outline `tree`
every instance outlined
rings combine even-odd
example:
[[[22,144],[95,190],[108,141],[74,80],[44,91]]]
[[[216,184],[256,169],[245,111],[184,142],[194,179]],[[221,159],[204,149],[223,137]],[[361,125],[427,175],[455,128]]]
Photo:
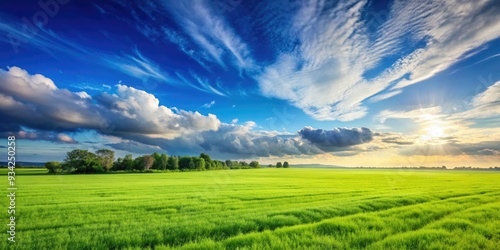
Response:
[[[160,155],[160,154],[156,152],[152,155],[154,159],[154,162],[152,168],[154,169],[165,170],[167,165],[168,157],[167,155],[163,153],[163,154]]]
[[[179,169],[182,170],[187,170],[194,169],[195,167],[192,157],[186,156],[184,156],[179,159]]]
[[[134,161],[134,165],[133,169],[141,171],[147,170],[151,168],[154,162],[154,157],[150,155],[142,155],[144,156],[137,157]]]
[[[273,164],[269,164],[268,166],[269,168],[274,167]]]
[[[166,154],[162,153],[164,154],[161,154],[159,169],[164,170],[167,168],[168,158],[169,158]]]
[[[200,154],[200,158],[202,158],[206,161],[204,162],[212,162],[212,160],[208,154],[202,153]]]
[[[249,167],[249,164],[245,161],[240,161],[239,164],[241,167],[245,169]]]
[[[226,165],[227,161],[225,162],[217,160],[216,160],[213,162],[215,166],[214,169],[227,169],[230,168]]]
[[[226,160],[225,162],[227,167],[232,168],[232,161],[230,160]]]
[[[283,164],[283,168],[289,168],[289,164],[286,160]]]
[[[134,160],[131,154],[127,154],[123,160],[122,162],[123,166],[124,171],[125,170],[127,170],[129,171],[133,169],[134,165]]]
[[[161,155],[159,153],[155,152],[151,155],[153,157],[154,161],[153,166],[152,164],[152,169],[160,169],[160,167]]]
[[[175,170],[179,169],[179,159],[177,157],[173,156],[172,156],[168,158],[167,164],[167,168],[170,170]]]
[[[117,158],[115,162],[113,164],[112,170],[115,171],[121,170],[125,170],[123,166],[123,159],[119,157],[120,158]]]
[[[257,161],[251,161],[249,165],[251,168],[260,168],[259,162]]]
[[[81,173],[95,173],[104,171],[103,167],[100,165],[96,155],[93,153],[87,150],[75,149],[75,150],[68,152],[63,164],[62,165],[63,169],[68,172]]]
[[[217,168],[216,164],[211,158],[208,154],[202,153],[200,154],[200,158],[204,159],[205,163],[205,168],[208,169],[215,169]]]
[[[52,161],[45,163],[45,168],[47,168],[49,173],[53,174],[60,173],[62,171],[62,167],[60,162]]]
[[[277,162],[276,167],[278,168],[282,168],[282,163],[281,162]]]
[[[195,169],[200,170],[205,170],[205,159],[200,157],[193,157],[192,156],[195,167]]]
[[[96,154],[98,161],[103,168],[107,171],[108,171],[113,167],[113,163],[115,160],[114,151],[107,149],[100,149],[98,150],[97,150],[95,154]]]

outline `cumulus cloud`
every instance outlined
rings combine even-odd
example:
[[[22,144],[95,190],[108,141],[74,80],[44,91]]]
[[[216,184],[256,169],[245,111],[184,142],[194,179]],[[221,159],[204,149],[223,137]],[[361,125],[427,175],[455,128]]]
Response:
[[[366,144],[372,139],[369,139],[371,131],[365,128],[353,129],[334,129],[331,131],[340,131],[337,144],[330,140],[329,145],[316,142],[312,142],[306,139],[299,133],[287,133],[272,131],[267,131],[255,130],[255,124],[247,122],[243,125],[221,123],[218,130],[207,131],[190,134],[173,139],[157,138],[153,138],[136,135],[131,135],[127,136],[128,140],[123,143],[114,143],[112,146],[116,148],[134,150],[138,153],[143,152],[141,148],[136,146],[135,141],[143,145],[158,146],[163,150],[175,155],[191,154],[194,152],[207,152],[217,158],[236,158],[275,157],[305,156],[309,156],[328,153],[338,156],[352,156],[368,150],[375,150],[377,147],[373,145],[365,147],[361,147],[362,144]],[[347,138],[352,135],[354,138]]]
[[[12,122],[35,129],[58,131],[74,131],[80,129],[92,128],[98,127],[100,114],[94,109],[89,109],[90,99],[80,97],[82,96],[64,89],[58,89],[51,79],[45,77],[39,74],[31,75],[27,72],[17,67],[11,67],[8,71],[0,70],[0,112],[4,118],[2,123]]]
[[[0,70],[0,115],[4,117],[1,128],[5,131],[16,132],[20,130],[20,126],[43,131],[71,131],[94,130],[106,134],[125,136],[129,134],[140,134],[146,137],[153,137],[172,138],[191,133],[218,129],[220,122],[214,114],[204,115],[197,112],[181,110],[174,110],[159,104],[159,100],[150,93],[120,84],[115,86],[116,91],[112,94],[104,93],[91,97],[84,92],[75,93],[64,89],[59,89],[52,80],[41,75],[31,75],[26,71],[16,67],[11,67],[8,71]]]

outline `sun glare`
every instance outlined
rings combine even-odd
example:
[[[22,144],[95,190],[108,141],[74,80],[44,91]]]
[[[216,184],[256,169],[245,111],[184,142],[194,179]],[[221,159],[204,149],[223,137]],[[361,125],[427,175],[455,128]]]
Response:
[[[443,127],[439,126],[431,126],[426,129],[427,131],[427,135],[434,138],[439,138],[444,136],[444,131]]]
[[[446,136],[444,127],[440,125],[429,125],[431,126],[426,126],[422,131],[420,138],[422,142],[427,143],[439,143],[441,138],[442,138]]]

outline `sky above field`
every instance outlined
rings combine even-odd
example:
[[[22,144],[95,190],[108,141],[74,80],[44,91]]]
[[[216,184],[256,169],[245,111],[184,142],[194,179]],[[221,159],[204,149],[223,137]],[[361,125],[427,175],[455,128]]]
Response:
[[[234,0],[198,1],[88,1],[66,0],[18,1],[0,1],[0,129],[2,149],[6,156],[7,135],[16,135],[18,160],[39,162],[64,159],[66,152],[76,148],[94,151],[101,148],[114,149],[118,157],[130,153],[136,156],[157,152],[172,155],[197,155],[203,151],[216,159],[256,159],[263,163],[287,160],[291,163],[314,163],[350,166],[459,166],[492,167],[500,164],[500,1],[347,1],[248,1]]]

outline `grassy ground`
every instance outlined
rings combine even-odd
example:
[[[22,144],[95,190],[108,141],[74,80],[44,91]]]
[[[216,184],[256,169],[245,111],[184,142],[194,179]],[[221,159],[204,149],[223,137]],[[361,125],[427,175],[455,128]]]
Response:
[[[341,248],[358,249],[498,249],[500,242],[500,174],[488,172],[425,170],[366,170],[296,169],[292,168],[171,173],[89,175],[41,175],[35,170],[19,169],[17,178],[16,243],[8,243],[6,232],[0,243],[0,249],[102,249],[143,248],[166,249],[174,248],[195,249],[323,249]],[[4,221],[9,222],[6,211]],[[4,205],[9,199],[4,195]]]

